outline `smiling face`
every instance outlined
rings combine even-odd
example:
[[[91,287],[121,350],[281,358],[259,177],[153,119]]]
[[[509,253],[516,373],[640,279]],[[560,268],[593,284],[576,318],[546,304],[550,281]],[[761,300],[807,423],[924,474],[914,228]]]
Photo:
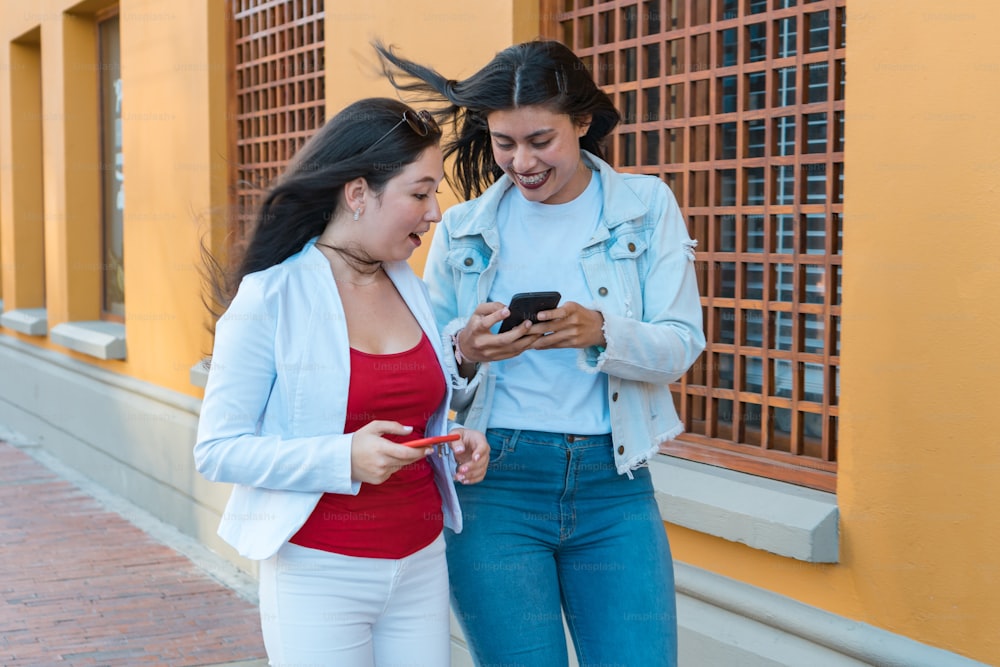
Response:
[[[559,204],[571,201],[585,190],[590,180],[590,172],[581,159],[579,140],[587,131],[589,125],[576,123],[568,114],[554,112],[542,106],[526,106],[513,109],[492,111],[487,118],[495,161],[517,185],[524,197],[530,201],[548,204]]]
[[[421,236],[430,229],[432,223],[440,222],[441,210],[437,200],[437,189],[444,176],[442,151],[436,144],[426,148],[417,160],[409,164],[387,182],[381,195],[376,197],[369,191],[365,214],[354,225],[358,233],[365,238],[363,245],[374,259],[382,261],[400,261],[408,259],[415,249],[422,244]]]

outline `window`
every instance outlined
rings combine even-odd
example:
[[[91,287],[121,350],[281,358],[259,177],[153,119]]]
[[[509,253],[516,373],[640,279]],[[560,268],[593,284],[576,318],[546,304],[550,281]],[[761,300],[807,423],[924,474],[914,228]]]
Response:
[[[787,0],[669,0],[605,3],[562,0],[554,31],[587,63],[636,62],[627,69],[601,68],[598,80],[619,106],[634,99],[640,108],[625,117],[609,144],[611,161],[621,169],[660,176],[673,190],[699,243],[696,260],[708,341],[704,355],[673,390],[687,433],[669,445],[672,455],[829,491],[835,489],[839,377],[845,35],[845,0],[816,0],[802,4]],[[601,29],[601,39],[591,40],[592,26],[633,25],[618,37]]]
[[[245,241],[252,224],[252,212],[259,196],[280,173],[296,150],[325,122],[324,6],[322,0],[280,0],[263,3],[253,0],[231,0],[233,17],[233,54],[235,70],[234,115],[236,128],[235,147],[236,165],[232,175],[235,212],[230,228],[231,243],[238,245]]]
[[[116,7],[109,15],[99,16],[97,22],[99,59],[98,63],[101,141],[100,153],[102,237],[102,314],[105,319],[123,321],[125,312],[123,238],[123,217],[124,207],[122,129],[122,86],[118,11]]]

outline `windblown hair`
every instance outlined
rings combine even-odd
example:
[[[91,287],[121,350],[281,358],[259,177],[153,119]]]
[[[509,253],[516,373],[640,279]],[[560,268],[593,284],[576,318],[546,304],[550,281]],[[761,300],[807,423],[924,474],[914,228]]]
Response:
[[[395,88],[409,94],[411,103],[426,103],[434,106],[440,122],[454,121],[455,137],[444,146],[444,157],[455,156],[451,184],[467,199],[479,195],[503,173],[494,160],[487,122],[489,112],[535,105],[544,107],[556,113],[566,113],[579,123],[589,116],[591,120],[587,133],[580,139],[580,147],[603,158],[605,139],[620,120],[620,115],[609,96],[596,85],[587,67],[569,48],[557,41],[537,40],[514,45],[500,52],[485,66],[469,77],[461,81],[447,79],[435,70],[398,56],[392,48],[379,42],[373,44],[380,57],[383,72]]]
[[[244,276],[277,265],[300,250],[309,239],[319,235],[343,204],[342,192],[346,184],[362,176],[378,198],[387,182],[409,164],[415,162],[426,149],[440,141],[440,134],[432,131],[423,137],[411,130],[403,120],[403,111],[412,110],[402,102],[387,98],[367,98],[349,105],[330,119],[300,148],[277,181],[264,194],[256,210],[250,240],[244,252],[226,267],[203,248],[204,268],[211,291],[204,300],[210,312],[217,317],[227,308]],[[341,252],[360,262],[367,260],[356,249],[342,248]]]

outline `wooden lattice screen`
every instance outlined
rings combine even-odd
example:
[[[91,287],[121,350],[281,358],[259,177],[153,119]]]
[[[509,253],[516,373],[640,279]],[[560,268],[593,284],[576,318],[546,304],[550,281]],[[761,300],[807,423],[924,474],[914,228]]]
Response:
[[[707,351],[684,380],[673,388],[688,433],[671,445],[671,454],[831,491],[835,486],[838,411],[842,248],[846,0],[550,0],[549,32],[579,53],[625,117],[611,144],[612,161],[623,170],[659,175],[673,188],[699,244],[697,259],[708,343]]]
[[[261,191],[278,176],[292,155],[325,121],[324,0],[232,0],[233,104],[235,118],[232,187],[235,213],[231,218],[230,241],[238,245],[245,239],[252,221],[252,211]]]

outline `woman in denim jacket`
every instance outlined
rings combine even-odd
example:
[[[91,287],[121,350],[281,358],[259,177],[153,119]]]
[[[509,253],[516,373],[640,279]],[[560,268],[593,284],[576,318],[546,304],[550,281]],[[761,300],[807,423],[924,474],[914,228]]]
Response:
[[[646,462],[682,430],[668,386],[685,374],[705,347],[701,308],[693,266],[694,246],[672,192],[656,177],[618,173],[601,158],[603,141],[619,121],[619,114],[575,54],[558,42],[536,41],[509,47],[465,81],[452,81],[377,44],[388,77],[398,89],[447,103],[440,115],[455,120],[456,136],[444,153],[454,157],[454,180],[468,200],[448,210],[432,243],[425,274],[436,318],[455,351],[453,406],[466,426],[486,431],[491,450],[489,472],[483,484],[458,489],[466,521],[462,534],[446,533],[453,604],[477,665],[502,664],[547,667],[569,664],[562,620],[570,630],[579,663],[651,667],[677,665],[676,609],[671,556]],[[515,292],[558,291],[562,303],[502,334],[495,333]]]

